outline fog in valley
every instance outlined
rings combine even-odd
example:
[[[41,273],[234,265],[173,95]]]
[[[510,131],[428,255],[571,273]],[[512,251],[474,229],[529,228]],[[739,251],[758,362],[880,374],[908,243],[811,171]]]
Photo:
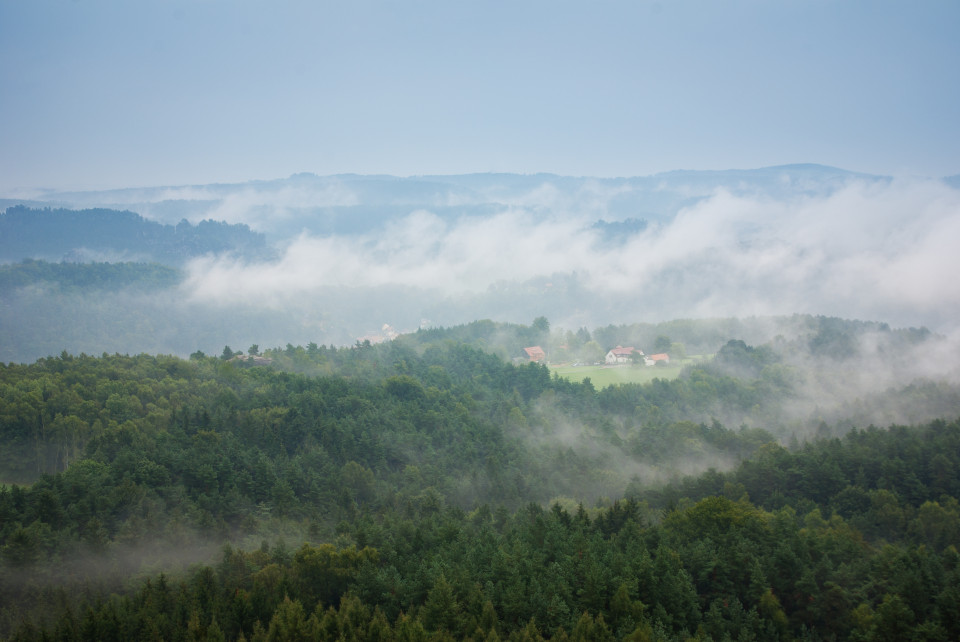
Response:
[[[960,236],[960,192],[944,181],[875,178],[818,166],[793,166],[741,172],[673,172],[640,179],[578,179],[544,175],[480,175],[414,178],[297,175],[286,180],[233,185],[48,195],[35,203],[128,209],[160,222],[215,220],[244,224],[267,237],[273,258],[223,253],[198,257],[182,266],[185,276],[177,291],[161,293],[158,304],[107,297],[109,307],[147,306],[177,327],[176,337],[158,336],[144,349],[181,354],[258,343],[266,346],[313,342],[345,345],[388,324],[403,333],[420,327],[458,324],[481,318],[522,323],[543,314],[557,327],[573,328],[680,318],[739,317],[811,313],[953,332],[960,314],[960,283],[953,276],[959,263],[952,242]],[[208,339],[202,328],[223,315],[232,319]],[[99,351],[98,347],[64,342],[66,349]],[[135,350],[135,346],[103,345],[102,350]],[[81,317],[92,302],[79,302]]]
[[[960,3],[630,1],[590,5],[539,1],[472,3],[37,0],[0,3],[0,542],[0,640],[563,640],[960,640],[960,82]]]
[[[229,256],[206,257],[189,264],[182,292],[186,300],[214,305],[240,301],[280,310],[292,301],[315,300],[315,314],[335,320],[338,297],[354,294],[390,298],[389,289],[401,290],[404,304],[371,321],[412,329],[424,318],[441,325],[479,318],[518,321],[543,313],[564,328],[691,317],[744,316],[806,312],[952,330],[960,304],[960,285],[952,276],[957,265],[952,241],[960,237],[960,193],[938,182],[853,181],[827,194],[809,194],[799,189],[788,196],[740,193],[722,186],[668,216],[636,216],[647,222],[643,229],[616,229],[608,206],[618,195],[585,184],[574,194],[564,194],[547,181],[486,216],[420,207],[355,234],[325,234],[307,229],[279,244],[279,260],[253,263]],[[239,208],[217,211],[268,232],[271,219]]]
[[[37,194],[30,207],[123,208],[165,225],[213,220],[245,225],[266,239],[268,251],[208,253],[183,260],[178,285],[152,290],[70,293],[28,286],[5,298],[3,361],[25,361],[61,352],[219,353],[225,345],[241,351],[253,343],[266,348],[313,344],[352,345],[362,340],[381,341],[422,328],[447,327],[482,319],[521,324],[546,316],[558,338],[566,330],[690,319],[741,319],[734,336],[673,337],[698,353],[711,354],[731,339],[778,345],[796,392],[776,420],[802,436],[821,422],[918,422],[946,411],[942,402],[883,404],[884,391],[921,381],[958,381],[960,286],[955,240],[960,237],[960,192],[949,180],[903,179],[863,175],[813,164],[720,172],[671,172],[648,177],[612,179],[500,174],[418,177],[296,175],[288,179],[223,185]],[[814,355],[807,349],[818,330],[795,314],[877,322],[839,348],[829,345]],[[713,408],[713,416],[733,425],[768,423],[771,417],[746,417]],[[909,342],[890,335],[890,328],[924,328]]]

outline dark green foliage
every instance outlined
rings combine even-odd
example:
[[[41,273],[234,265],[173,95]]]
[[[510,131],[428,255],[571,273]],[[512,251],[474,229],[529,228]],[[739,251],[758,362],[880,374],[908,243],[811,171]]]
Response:
[[[739,378],[748,378],[753,379],[758,378],[765,367],[779,361],[779,359],[769,347],[756,348],[749,346],[741,340],[730,340],[717,353],[712,365],[723,371],[732,372]]]
[[[782,364],[770,349],[729,342],[713,366],[692,369],[676,381],[603,389],[554,378],[538,364],[513,365],[475,347],[420,335],[386,344],[336,348],[313,345],[262,350],[265,363],[212,357],[62,355],[27,365],[0,366],[0,463],[6,484],[0,484],[0,636],[27,639],[502,639],[953,639],[960,616],[960,422],[942,420],[914,427],[866,428],[784,449],[765,431],[690,419],[714,411],[771,406],[790,394],[789,381],[769,374]],[[669,468],[712,452],[740,462],[729,473],[712,470],[662,486],[626,477],[621,468]]]

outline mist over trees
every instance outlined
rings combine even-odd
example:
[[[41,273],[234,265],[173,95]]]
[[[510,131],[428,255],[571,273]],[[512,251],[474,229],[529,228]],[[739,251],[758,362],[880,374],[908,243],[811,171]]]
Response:
[[[881,639],[891,631],[937,639],[953,633],[960,525],[957,420],[925,420],[914,427],[856,427],[799,420],[795,407],[806,383],[791,370],[799,354],[839,365],[864,353],[814,357],[832,343],[935,350],[939,339],[930,334],[825,318],[792,320],[817,331],[801,338],[756,345],[729,339],[712,360],[691,364],[675,379],[600,388],[552,376],[544,365],[508,361],[494,352],[562,335],[544,317],[527,326],[485,322],[417,332],[382,344],[338,348],[314,344],[237,351],[226,346],[218,356],[62,355],[0,368],[0,471],[8,483],[0,487],[1,635],[31,640],[54,633],[63,638],[305,638],[438,636],[443,639],[511,638],[716,639],[748,633],[759,639],[788,639],[810,634],[839,639]],[[905,380],[883,393],[889,406],[944,416],[958,408],[958,385]],[[608,329],[623,336],[660,330],[640,326]]]
[[[239,184],[42,194],[33,202],[5,201],[0,220],[0,623],[0,639],[749,640],[949,640],[960,636],[960,342],[956,340],[957,282],[951,275],[959,196],[951,181],[900,181],[811,165],[724,172],[672,172],[651,177],[602,179],[500,174],[416,177],[303,175]],[[616,346],[634,350],[609,370],[637,377],[608,386],[555,369],[597,369]],[[644,356],[668,355],[652,366]]]
[[[868,175],[816,164],[798,164],[757,169],[717,171],[672,171],[649,176],[611,178],[529,174],[488,173],[407,177],[349,174],[322,176],[303,172],[283,179],[249,181],[245,183],[159,187],[77,192],[40,191],[31,201],[0,200],[0,207],[14,206],[82,209],[96,207],[136,211],[151,220],[174,225],[184,219],[195,222],[206,219],[248,223],[267,235],[271,242],[300,234],[304,229],[319,235],[366,233],[423,207],[447,218],[489,216],[512,208],[535,207],[545,216],[562,209],[598,215],[595,224],[613,233],[642,231],[647,222],[672,219],[677,212],[724,189],[739,194],[761,194],[774,198],[802,195],[807,197],[828,195],[855,180],[873,182],[890,180],[885,177]]]
[[[144,352],[184,355],[229,345],[351,344],[358,338],[376,335],[385,324],[405,333],[424,327],[450,327],[482,319],[511,323],[545,315],[558,329],[598,328],[672,319],[745,319],[802,313],[849,319],[882,320],[897,327],[924,326],[949,335],[956,329],[956,281],[947,277],[955,253],[945,240],[956,237],[958,191],[945,181],[901,181],[814,165],[721,172],[670,172],[654,176],[612,179],[500,174],[416,177],[296,175],[286,179],[235,184],[42,194],[30,202],[10,201],[0,224],[26,225],[32,232],[22,237],[13,227],[0,235],[9,265],[30,258],[52,262],[156,262],[179,271],[181,279],[129,289],[120,275],[105,281],[95,296],[64,285],[80,277],[48,274],[1,293],[0,326],[12,340],[1,346],[1,360],[25,362],[59,353]],[[753,344],[771,339],[729,332],[701,350],[664,331],[692,354],[713,351],[735,335]],[[623,343],[601,335],[600,350]]]

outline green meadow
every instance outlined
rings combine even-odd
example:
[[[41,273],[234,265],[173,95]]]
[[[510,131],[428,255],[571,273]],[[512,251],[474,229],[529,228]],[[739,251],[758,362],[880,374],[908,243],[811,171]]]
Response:
[[[626,383],[647,383],[656,378],[671,380],[676,378],[684,366],[692,360],[684,360],[684,362],[676,364],[649,366],[620,365],[616,366],[599,365],[581,366],[564,365],[550,368],[552,373],[556,373],[562,377],[578,383],[588,377],[597,389],[612,385]]]

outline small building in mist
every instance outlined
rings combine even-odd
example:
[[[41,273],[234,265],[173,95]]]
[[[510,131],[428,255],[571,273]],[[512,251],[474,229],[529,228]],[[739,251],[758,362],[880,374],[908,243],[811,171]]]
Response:
[[[237,354],[230,359],[229,361],[243,363],[249,365],[256,365],[265,366],[270,365],[274,362],[271,358],[258,355],[252,355]]]
[[[388,324],[384,324],[379,333],[369,333],[361,337],[357,337],[357,342],[361,344],[368,342],[373,345],[395,340],[401,333]]]
[[[634,356],[643,357],[644,355],[643,351],[632,347],[624,347],[619,345],[608,351],[605,357],[605,363],[608,365],[629,364],[633,362]]]
[[[522,349],[529,362],[544,363],[546,362],[546,355],[544,350],[539,346],[528,347]]]

